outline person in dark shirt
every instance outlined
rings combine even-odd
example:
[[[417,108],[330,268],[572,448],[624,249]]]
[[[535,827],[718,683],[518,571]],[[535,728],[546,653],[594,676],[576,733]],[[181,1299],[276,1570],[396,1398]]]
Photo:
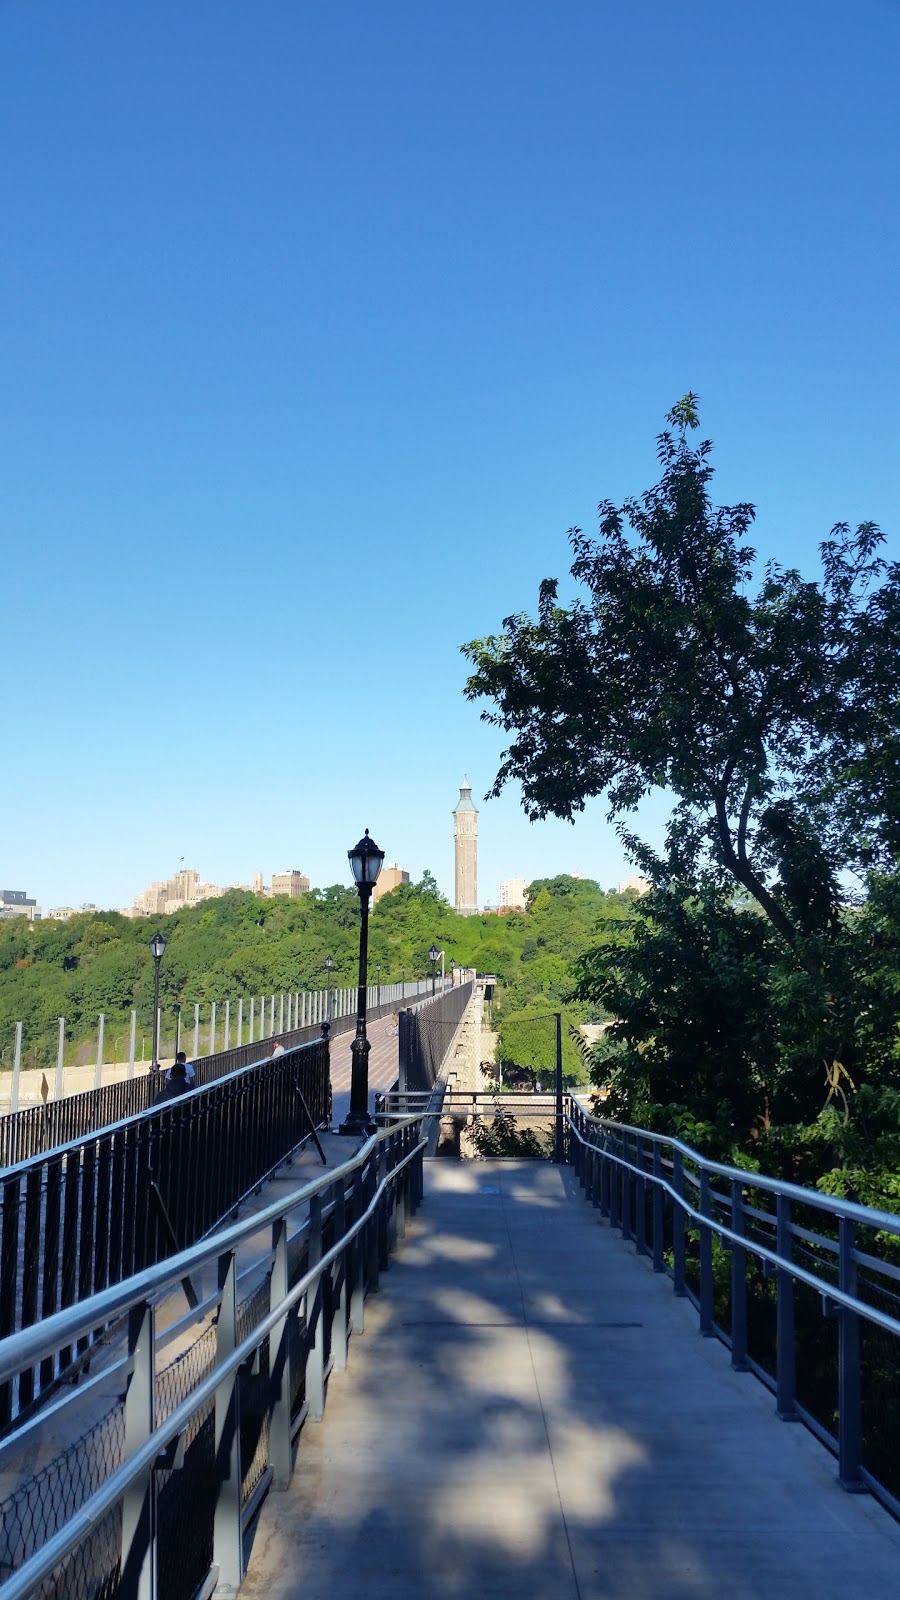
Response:
[[[158,1106],[187,1093],[191,1086],[187,1080],[186,1065],[184,1060],[178,1057],[170,1069],[165,1083],[155,1097],[153,1104]]]

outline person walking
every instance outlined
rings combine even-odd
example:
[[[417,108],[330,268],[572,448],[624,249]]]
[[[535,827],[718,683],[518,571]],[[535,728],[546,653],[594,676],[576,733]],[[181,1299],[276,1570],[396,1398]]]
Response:
[[[193,1089],[196,1085],[196,1076],[193,1064],[187,1061],[186,1054],[183,1050],[177,1053],[174,1066],[181,1062],[184,1067],[184,1073],[188,1089]],[[166,1074],[166,1084],[170,1082],[174,1067],[169,1068]]]
[[[156,1095],[153,1102],[155,1107],[188,1093],[191,1086],[187,1081],[186,1062],[181,1051],[170,1069],[163,1087]]]

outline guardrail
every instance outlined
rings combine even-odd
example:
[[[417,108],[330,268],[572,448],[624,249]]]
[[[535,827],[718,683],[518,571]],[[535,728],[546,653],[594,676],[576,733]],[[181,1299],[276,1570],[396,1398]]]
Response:
[[[839,1481],[850,1490],[868,1489],[900,1517],[900,1465],[895,1448],[900,1415],[900,1217],[708,1160],[678,1140],[592,1116],[571,1099],[568,1104],[569,1157],[585,1190],[602,1215],[652,1261],[654,1271],[670,1273],[676,1295],[688,1296],[698,1309],[701,1334],[720,1338],[730,1348],[732,1367],[753,1372],[775,1393],[779,1417],[802,1420],[837,1456]]]
[[[330,1114],[329,1045],[322,1037],[227,1076],[119,1124],[98,1131],[7,1170],[0,1178],[0,1338],[24,1329],[127,1278],[200,1237],[224,1217]],[[76,1348],[65,1341],[36,1366],[23,1366],[14,1382],[0,1382],[0,1429],[28,1408],[90,1350],[92,1340],[85,1335]]]
[[[0,1168],[7,1168],[53,1148],[59,1148],[100,1128],[144,1112],[151,1106],[159,1085],[152,1074],[144,1072],[139,1076],[30,1107],[0,1117]],[[287,1049],[319,1039],[324,1020],[253,1042],[249,1042],[193,1061],[197,1083],[207,1085],[242,1067],[256,1063],[271,1052],[277,1038]],[[370,1005],[368,1016],[373,1021],[398,1009],[397,986],[382,986],[382,1003]],[[354,990],[353,1008],[328,1019],[332,1036],[353,1029],[356,1019]],[[424,987],[424,981],[405,985],[406,997],[416,999],[416,990]]]
[[[346,1365],[350,1335],[363,1329],[365,1297],[388,1264],[390,1250],[421,1198],[423,1137],[416,1118],[374,1135],[349,1161],[239,1224],[0,1343],[0,1384],[10,1386],[22,1369],[35,1369],[62,1344],[74,1345],[97,1325],[128,1320],[127,1350],[106,1374],[127,1381],[118,1435],[101,1483],[86,1490],[79,1503],[47,1502],[43,1527],[21,1521],[0,1560],[8,1574],[0,1584],[0,1600],[85,1600],[100,1593],[135,1600],[162,1593],[166,1600],[190,1600],[199,1593],[235,1593],[243,1577],[243,1531],[269,1485],[286,1488],[293,1472],[292,1443],[304,1419],[322,1417],[329,1371]],[[159,1297],[215,1265],[219,1287],[165,1335],[157,1333],[155,1307]],[[270,1227],[273,1241],[262,1286],[239,1306],[236,1255],[241,1244]],[[158,1353],[190,1326],[197,1331],[192,1372],[167,1384],[162,1405],[157,1378]],[[300,1229],[289,1233],[290,1213],[309,1206]],[[1,1449],[0,1466],[18,1444],[15,1436]],[[3,1536],[13,1525],[7,1502]]]

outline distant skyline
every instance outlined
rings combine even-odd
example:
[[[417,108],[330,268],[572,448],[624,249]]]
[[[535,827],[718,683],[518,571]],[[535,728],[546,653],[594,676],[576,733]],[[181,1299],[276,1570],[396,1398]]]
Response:
[[[153,8],[35,0],[0,6],[0,349],[0,535],[5,667],[0,880],[50,905],[122,905],[184,857],[213,882],[250,881],[255,870],[299,866],[317,886],[349,881],[346,854],[367,825],[387,856],[453,894],[452,809],[466,770],[479,808],[479,900],[494,899],[500,881],[576,870],[610,887],[632,872],[597,800],[575,824],[527,824],[514,791],[486,803],[504,742],[464,700],[462,642],[500,630],[504,615],[535,608],[540,580],[568,572],[567,527],[595,528],[597,501],[642,492],[656,480],[655,438],[668,408],[690,388],[700,394],[703,432],[715,439],[716,498],[756,502],[758,553],[816,572],[816,548],[837,520],[881,522],[896,557],[900,524],[900,207],[898,197],[900,6],[881,0],[631,0],[463,0],[444,8],[410,0],[299,6],[292,0],[159,0]],[[666,806],[659,796],[645,808],[647,835],[657,843]]]

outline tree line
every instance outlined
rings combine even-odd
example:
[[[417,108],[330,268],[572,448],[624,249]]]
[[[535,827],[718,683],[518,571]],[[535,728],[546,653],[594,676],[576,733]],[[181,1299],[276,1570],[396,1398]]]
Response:
[[[140,1026],[151,1031],[154,975],[148,940],[158,926],[168,942],[160,967],[160,1003],[167,1020],[177,1006],[246,999],[253,995],[356,986],[360,904],[354,888],[334,886],[296,898],[262,897],[238,890],[159,919],[127,918],[115,912],[84,913],[62,922],[11,919],[0,924],[0,1049],[4,1069],[11,1066],[15,1022],[24,1022],[24,1066],[55,1063],[59,1015],[67,1021],[67,1060],[88,1059],[95,1042],[98,1013],[105,1014],[108,1052],[127,1039],[131,1009],[137,1010]],[[462,917],[456,914],[427,870],[419,882],[402,885],[381,899],[370,918],[369,982],[387,984],[430,974],[427,951],[434,942],[444,953],[446,962],[496,974],[501,988],[497,1016],[558,1007],[573,988],[577,958],[589,947],[598,915],[605,906],[626,914],[629,898],[605,892],[594,882],[563,877],[535,882],[528,911]],[[594,1014],[590,1002],[575,1001],[570,1008],[572,1022]],[[324,962],[327,956],[334,958],[330,978]]]

